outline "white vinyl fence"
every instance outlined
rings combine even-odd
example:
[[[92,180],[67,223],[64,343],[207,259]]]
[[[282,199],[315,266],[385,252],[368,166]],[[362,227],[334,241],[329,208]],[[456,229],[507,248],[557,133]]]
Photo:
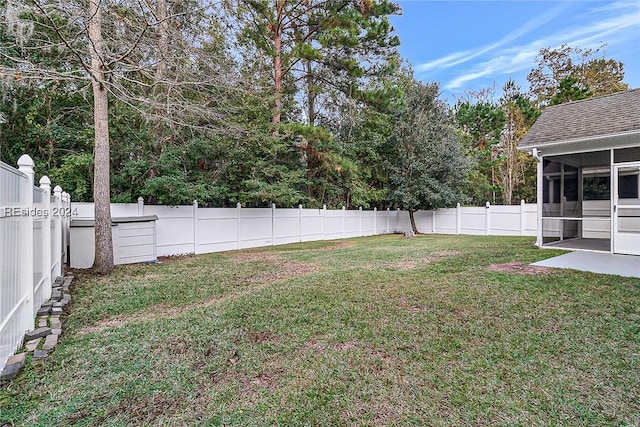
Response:
[[[0,162],[0,372],[3,368],[7,360],[21,344],[25,332],[34,329],[35,316],[42,303],[51,297],[51,286],[56,277],[62,275],[62,265],[66,257],[66,250],[69,239],[69,223],[70,201],[68,195],[57,185],[51,196],[51,182],[46,176],[40,179],[40,187],[34,187],[34,162],[28,155],[23,155],[18,162],[19,170]]]
[[[171,207],[167,206],[144,205],[141,198],[138,203],[111,205],[112,218],[156,215],[156,243],[158,256],[168,256],[186,254],[197,254],[310,241],[329,240],[403,232],[411,229],[408,212],[398,210],[341,210],[290,208],[244,208],[239,205],[235,208],[199,208],[196,202],[192,205]],[[529,236],[536,236],[536,204],[522,204],[514,206],[459,207],[434,211],[417,211],[415,217],[418,229],[424,233]],[[93,219],[93,203],[72,203],[74,219]],[[71,247],[73,264],[73,251],[85,252],[85,248]]]

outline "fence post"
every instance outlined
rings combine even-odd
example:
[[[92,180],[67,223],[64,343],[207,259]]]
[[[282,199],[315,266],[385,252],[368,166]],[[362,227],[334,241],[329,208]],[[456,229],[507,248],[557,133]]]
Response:
[[[71,216],[65,216],[62,222],[63,230],[63,247],[65,263],[70,264],[70,236]],[[62,206],[67,210],[73,215],[73,211],[71,209],[71,198],[69,193],[65,192],[61,193]]]
[[[523,236],[525,231],[525,200],[521,200],[520,205],[520,236]]]
[[[485,235],[490,235],[490,203],[488,200],[485,205],[485,231]]]
[[[299,236],[299,241],[302,242],[303,231],[302,228],[303,209],[303,207],[301,203],[298,207],[299,211],[299,232],[300,238]]]
[[[323,204],[322,213],[323,218],[322,221],[322,240],[326,240],[326,214],[327,208],[326,204]]]
[[[275,245],[276,229],[275,224],[276,226],[276,204],[272,202],[271,208],[272,220],[271,224],[272,230],[272,236],[271,243],[273,247]]]
[[[143,197],[138,197],[137,201],[138,207],[138,216],[143,216],[144,214],[144,201]]]
[[[33,330],[35,326],[34,309],[34,296],[33,292],[34,284],[34,258],[33,254],[34,246],[33,242],[34,234],[33,228],[34,224],[33,216],[28,213],[21,220],[25,228],[21,234],[23,243],[22,247],[23,251],[21,255],[20,281],[25,305],[21,327],[26,331]],[[19,171],[27,176],[27,181],[22,190],[22,196],[24,207],[30,211],[33,207],[34,177],[34,163],[30,156],[23,154],[18,161]]]
[[[377,235],[377,207],[374,207],[374,230],[373,234],[376,235]]]
[[[240,234],[241,228],[241,211],[242,207],[241,203],[238,202],[236,206],[236,214],[237,234],[237,249],[240,249],[241,237],[241,232]]]
[[[396,208],[396,230],[397,232],[401,232],[405,231],[400,227],[400,208]]]
[[[388,206],[386,209],[386,221],[385,234],[389,234],[390,233],[389,229],[389,225],[390,209]]]
[[[459,203],[457,203],[456,208],[456,234],[458,235],[460,234],[461,226],[461,204]]]
[[[358,228],[358,233],[359,237],[361,237],[363,236],[362,227],[362,216],[363,210],[362,212],[362,207],[359,207],[359,213],[358,217],[359,221]]]
[[[53,212],[51,208],[51,180],[46,176],[44,176],[39,180],[40,188],[45,191],[43,207],[45,214],[42,219],[43,223],[43,237],[42,248],[38,248],[41,251],[44,277],[43,284],[40,286],[45,286],[43,294],[43,302],[48,300],[51,298],[52,288],[51,286],[53,282],[51,275],[52,267],[52,259],[53,257],[51,249],[52,245],[52,237],[51,230],[52,216],[54,213],[59,216],[60,212]]]
[[[436,232],[436,210],[434,209],[431,211],[432,215],[432,233],[435,234]]]
[[[52,256],[56,256],[55,269],[53,272],[54,279],[62,275],[62,271],[63,255],[66,251],[63,245],[64,243],[64,239],[63,234],[65,229],[64,228],[63,222],[70,214],[69,210],[62,203],[62,189],[60,186],[56,186],[53,191],[57,209],[59,214],[54,218],[55,224],[55,233],[53,237],[55,243],[54,246],[56,251]]]
[[[346,206],[343,206],[342,209],[342,237],[343,239],[347,237],[345,235],[346,229],[345,231],[346,223]]]
[[[194,254],[198,254],[197,250],[198,248],[198,243],[197,241],[199,233],[198,214],[198,204],[197,200],[193,200],[193,232],[194,230],[193,239],[193,252]],[[140,199],[137,200],[140,202]]]

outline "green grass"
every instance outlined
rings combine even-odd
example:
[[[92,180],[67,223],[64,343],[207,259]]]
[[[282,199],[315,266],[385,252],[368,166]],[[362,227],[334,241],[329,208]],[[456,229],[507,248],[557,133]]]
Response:
[[[334,242],[322,242],[172,259],[156,265],[123,266],[106,278],[79,274],[72,287],[74,302],[58,347],[43,363],[29,366],[19,379],[0,391],[0,425],[178,425],[516,425],[640,425],[640,280],[564,270],[549,270],[527,275],[519,271],[498,272],[485,268],[489,265],[516,262],[530,263],[559,253],[534,249],[531,238],[428,236],[407,239],[394,235]]]

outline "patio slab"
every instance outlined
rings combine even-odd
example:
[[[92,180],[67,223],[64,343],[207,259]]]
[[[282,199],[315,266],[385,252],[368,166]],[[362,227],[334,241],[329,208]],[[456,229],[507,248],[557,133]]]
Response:
[[[534,263],[531,265],[547,267],[572,269],[604,274],[609,274],[630,277],[640,278],[640,256],[605,253],[587,252],[576,251]]]

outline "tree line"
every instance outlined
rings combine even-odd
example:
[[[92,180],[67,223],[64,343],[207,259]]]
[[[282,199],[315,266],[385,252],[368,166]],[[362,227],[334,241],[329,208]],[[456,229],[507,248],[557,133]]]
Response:
[[[400,207],[411,211],[443,207],[458,202],[471,204],[504,203],[535,199],[535,164],[516,146],[545,106],[626,89],[622,63],[604,57],[602,49],[588,50],[566,46],[541,50],[529,78],[531,89],[526,94],[511,80],[505,85],[498,101],[492,90],[475,92],[451,106],[440,99],[438,82],[419,82],[398,52],[399,41],[388,18],[401,12],[399,6],[387,0],[229,0],[220,2],[159,0],[144,2],[125,0],[54,1],[40,0],[25,2],[1,0],[3,23],[0,29],[0,159],[11,164],[25,151],[35,157],[37,172],[47,174],[77,201],[95,201],[97,244],[110,245],[108,202],[133,202],[141,195],[147,203],[187,204],[196,199],[201,206],[293,206]],[[95,261],[110,270],[108,253],[105,260]]]

